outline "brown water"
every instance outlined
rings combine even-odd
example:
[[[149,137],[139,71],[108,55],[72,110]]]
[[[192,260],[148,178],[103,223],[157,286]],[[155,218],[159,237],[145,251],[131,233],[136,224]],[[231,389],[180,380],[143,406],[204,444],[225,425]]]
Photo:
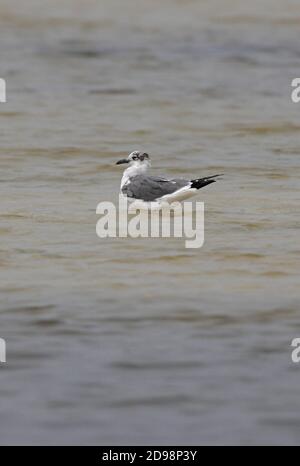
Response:
[[[299,444],[300,432],[300,367],[291,363],[291,340],[300,334],[299,316],[300,106],[291,102],[291,80],[299,75],[299,1],[278,0],[242,2],[227,0],[203,1],[65,0],[1,0],[0,8],[1,77],[7,80],[8,102],[0,105],[1,142],[0,146],[1,242],[0,251],[1,297],[0,336],[7,341],[7,364],[0,367],[0,444],[170,444]],[[116,200],[121,174],[114,162],[139,147],[152,155],[154,172],[187,177],[225,172],[225,179],[203,190],[199,199],[206,203],[206,241],[202,250],[185,249],[183,239],[98,239],[95,233],[96,207],[101,200]]]

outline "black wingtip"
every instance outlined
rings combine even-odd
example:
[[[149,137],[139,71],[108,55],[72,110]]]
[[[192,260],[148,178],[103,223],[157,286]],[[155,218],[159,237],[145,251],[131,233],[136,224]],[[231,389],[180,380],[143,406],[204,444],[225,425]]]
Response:
[[[204,187],[217,181],[215,178],[217,178],[221,176],[223,176],[223,174],[219,174],[215,175],[203,178],[191,180],[191,188],[200,189],[203,187]]]

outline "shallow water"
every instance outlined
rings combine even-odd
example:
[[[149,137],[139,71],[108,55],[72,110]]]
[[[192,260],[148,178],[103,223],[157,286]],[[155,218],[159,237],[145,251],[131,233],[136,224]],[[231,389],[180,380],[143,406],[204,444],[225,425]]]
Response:
[[[2,0],[0,10],[1,77],[7,80],[8,102],[0,105],[1,140],[0,149],[0,193],[1,197],[0,252],[1,297],[0,336],[7,341],[7,364],[0,367],[0,444],[161,444],[298,444],[300,435],[299,399],[300,367],[291,363],[291,340],[300,335],[299,320],[300,106],[291,102],[291,80],[299,75],[299,3],[281,0],[238,2],[228,0],[200,1],[113,0],[109,2],[86,0],[69,1]],[[191,177],[224,172],[224,179],[202,191],[199,200],[205,201],[205,246],[198,250],[185,249],[183,239],[98,239],[95,233],[97,202],[117,199],[121,172],[114,162],[138,147],[151,154],[154,172]]]

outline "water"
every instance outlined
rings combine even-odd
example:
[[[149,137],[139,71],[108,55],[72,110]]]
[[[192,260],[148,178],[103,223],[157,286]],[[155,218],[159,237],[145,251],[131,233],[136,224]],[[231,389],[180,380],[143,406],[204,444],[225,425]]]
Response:
[[[94,444],[98,445],[159,444],[298,444],[300,434],[299,401],[300,367],[291,363],[291,340],[299,335],[299,245],[300,106],[292,103],[290,82],[299,75],[299,2],[278,0],[245,2],[223,1],[179,1],[113,0],[109,2],[86,0],[69,1],[2,0],[0,10],[1,76],[7,80],[8,102],[0,105],[1,140],[0,153],[0,190],[1,200],[0,249],[1,297],[0,336],[7,341],[7,364],[0,367],[0,444]],[[151,154],[155,173],[190,176],[225,172],[225,179],[203,190],[199,199],[206,203],[206,245],[200,250],[185,249],[183,239],[98,239],[95,233],[96,207],[101,200],[116,200],[121,174],[114,161],[139,148]]]

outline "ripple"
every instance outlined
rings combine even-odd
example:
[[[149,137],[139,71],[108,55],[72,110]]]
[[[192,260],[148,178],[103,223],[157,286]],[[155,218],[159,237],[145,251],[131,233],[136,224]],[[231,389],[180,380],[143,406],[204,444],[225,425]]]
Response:
[[[135,89],[125,88],[108,88],[106,89],[93,89],[89,91],[89,94],[96,95],[100,94],[101,95],[108,95],[112,96],[117,95],[115,96],[124,95],[132,95],[137,94],[137,91]]]
[[[233,125],[226,125],[226,129],[232,131],[237,132],[241,135],[265,135],[280,134],[299,133],[300,129],[300,126],[293,123],[288,123],[284,124],[280,124],[264,125],[255,126]]]
[[[54,309],[57,306],[50,304],[48,305],[37,305],[27,306],[23,306],[7,309],[1,312],[12,313],[22,313],[35,314],[39,314],[39,313]]]
[[[163,406],[174,405],[178,406],[178,405],[183,403],[192,402],[192,400],[190,397],[182,395],[176,395],[172,396],[170,395],[168,396],[159,396],[147,397],[139,398],[137,397],[133,399],[131,398],[113,402],[111,405],[112,407],[123,408],[138,406]]]
[[[187,370],[199,367],[203,367],[206,365],[198,361],[175,361],[173,362],[168,361],[164,362],[144,362],[140,363],[134,362],[119,362],[111,364],[112,367],[117,369],[138,371],[161,370],[165,371],[183,369],[187,369]]]

